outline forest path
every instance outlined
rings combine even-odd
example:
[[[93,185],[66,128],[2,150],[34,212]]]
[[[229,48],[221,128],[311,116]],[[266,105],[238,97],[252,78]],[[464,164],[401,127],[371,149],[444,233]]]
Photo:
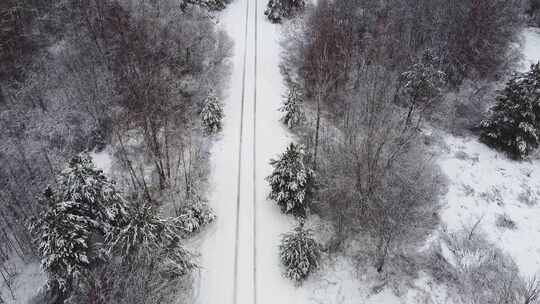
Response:
[[[236,0],[228,6],[219,19],[221,26],[234,41],[231,78],[225,102],[225,118],[223,132],[211,150],[211,186],[210,203],[217,216],[217,220],[206,232],[201,246],[200,275],[195,281],[196,304],[230,304],[298,303],[294,285],[283,277],[278,255],[279,237],[293,226],[294,219],[281,214],[276,205],[266,199],[269,189],[264,179],[272,170],[268,161],[284,151],[287,144],[293,139],[279,120],[282,115],[278,112],[285,89],[279,69],[280,56],[279,27],[268,22],[264,15],[264,5],[262,0]]]

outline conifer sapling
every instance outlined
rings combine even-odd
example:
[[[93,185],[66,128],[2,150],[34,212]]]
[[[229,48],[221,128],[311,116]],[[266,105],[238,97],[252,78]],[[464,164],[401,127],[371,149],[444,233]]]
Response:
[[[300,283],[307,278],[307,276],[317,268],[320,256],[320,245],[312,238],[312,234],[310,230],[304,228],[304,222],[301,220],[298,226],[292,231],[283,235],[279,249],[280,253],[280,259],[285,268],[285,276],[290,279],[298,283]]]
[[[222,128],[223,112],[223,107],[215,94],[212,91],[205,100],[203,108],[200,115],[201,117],[201,122],[204,130],[207,135],[217,134]]]
[[[43,209],[39,216],[31,219],[29,225],[31,232],[35,235],[38,246],[38,250],[42,258],[41,264],[48,275],[48,286],[64,294],[69,292],[80,276],[92,263],[105,259],[105,254],[95,241],[102,238],[116,226],[124,224],[128,218],[127,204],[116,190],[113,183],[106,178],[101,171],[95,168],[90,158],[84,153],[70,160],[68,167],[59,174],[55,188],[48,187],[40,199]]]
[[[283,212],[285,213],[303,217],[306,215],[308,201],[310,194],[310,189],[314,173],[304,162],[305,154],[303,146],[291,143],[283,154],[276,160],[271,160],[270,163],[274,168],[272,174],[265,179],[270,183],[271,191],[268,197],[277,202]]]
[[[301,107],[303,102],[303,98],[302,93],[297,84],[293,84],[290,89],[288,96],[283,105],[280,109],[280,111],[285,113],[285,116],[283,117],[283,121],[288,127],[290,129],[300,124],[305,118],[304,114]]]
[[[540,142],[540,63],[532,65],[530,70],[524,73],[517,74],[508,81],[506,87],[500,92],[496,99],[496,104],[491,110],[489,117],[481,122],[481,133],[480,140],[489,145],[507,152],[512,157],[518,159],[522,159],[539,146]]]

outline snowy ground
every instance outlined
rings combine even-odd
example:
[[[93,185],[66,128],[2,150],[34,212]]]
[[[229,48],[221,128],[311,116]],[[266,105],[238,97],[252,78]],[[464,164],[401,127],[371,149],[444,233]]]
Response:
[[[534,275],[540,268],[540,244],[535,241],[540,239],[540,226],[538,222],[540,214],[540,160],[519,162],[510,160],[504,155],[489,148],[474,138],[464,138],[445,135],[445,141],[448,148],[441,156],[439,163],[443,171],[448,177],[450,182],[448,192],[445,198],[445,207],[441,216],[449,231],[455,231],[467,226],[472,226],[477,220],[481,219],[480,227],[492,242],[511,255],[524,275]],[[502,216],[515,222],[516,227],[512,229],[497,226],[497,219]]]
[[[464,137],[456,137],[442,134],[448,149],[441,154],[439,163],[444,173],[448,176],[450,184],[445,200],[446,206],[441,215],[443,222],[451,232],[474,223],[481,218],[480,228],[491,241],[513,257],[523,275],[530,276],[540,271],[540,244],[536,241],[540,239],[540,226],[538,222],[540,215],[540,159],[521,162],[511,161],[501,153],[497,152],[478,142],[477,138]],[[524,69],[528,68],[529,64],[540,60],[540,28],[529,28],[524,31]],[[514,222],[517,226],[512,229],[497,226],[497,219],[503,216]]]
[[[266,199],[269,189],[265,178],[272,170],[268,160],[283,152],[293,137],[280,122],[281,115],[278,111],[285,89],[279,69],[280,53],[279,41],[281,37],[279,26],[269,23],[264,16],[264,6],[253,0],[237,0],[228,7],[221,17],[220,24],[235,41],[234,55],[232,60],[233,70],[228,97],[225,101],[225,126],[222,134],[212,151],[211,204],[219,218],[202,236],[203,240],[200,248],[202,269],[196,283],[198,304],[227,303],[249,304],[260,303],[298,303],[358,303],[359,299],[367,299],[368,287],[362,288],[357,278],[353,262],[345,258],[324,262],[324,270],[316,274],[301,287],[297,287],[283,277],[278,255],[278,246],[281,234],[291,229],[295,222],[293,218],[283,215],[274,203]],[[376,303],[398,303],[399,299],[388,292],[384,291],[369,299]],[[236,245],[237,211],[239,218],[237,250]],[[238,159],[239,152],[241,156],[240,169]],[[239,255],[235,261],[235,251]],[[242,93],[244,101],[242,112]]]
[[[13,291],[13,297],[7,286],[0,286],[0,297],[5,300],[7,304],[25,304],[35,296],[40,288],[43,286],[46,279],[45,275],[41,269],[39,263],[35,261],[27,263],[17,258],[13,258],[7,263],[12,267],[16,267],[18,273],[14,280],[12,287]]]
[[[373,295],[364,275],[356,273],[354,262],[344,256],[324,261],[321,270],[313,275],[302,287],[297,287],[282,277],[277,253],[280,234],[290,230],[295,220],[281,214],[275,204],[267,200],[268,187],[264,179],[271,171],[268,161],[283,151],[292,138],[279,121],[279,109],[284,88],[279,70],[279,27],[266,21],[263,2],[254,0],[236,0],[220,15],[220,24],[235,41],[231,80],[225,104],[225,123],[223,131],[211,152],[212,171],[210,201],[219,219],[199,236],[201,256],[199,262],[202,267],[195,281],[196,303],[201,304],[271,304],[304,304],[333,303],[337,304],[370,303],[384,304],[403,303],[419,303],[420,299],[431,298],[431,302],[446,303],[442,292],[426,278],[420,278],[410,292],[397,298],[389,289]],[[515,163],[471,138],[463,138],[443,135],[447,148],[440,156],[439,163],[449,179],[449,190],[444,199],[446,204],[441,216],[449,230],[456,230],[482,216],[481,227],[493,241],[514,257],[522,272],[529,275],[535,273],[540,267],[540,227],[537,223],[540,216],[540,161]],[[16,281],[17,300],[12,302],[5,287],[0,287],[0,294],[10,303],[26,303],[38,290],[45,278],[35,263],[24,266]],[[540,30],[528,29],[525,33],[524,52],[527,64],[540,58]],[[497,228],[495,222],[500,214],[505,214],[517,224],[514,230]],[[107,173],[111,162],[107,153],[92,154],[98,166]]]
[[[226,119],[224,133],[212,150],[212,190],[211,202],[218,216],[216,223],[206,232],[201,248],[201,263],[203,268],[197,281],[198,303],[252,303],[342,303],[417,303],[425,300],[432,303],[447,303],[444,288],[433,284],[427,276],[421,276],[410,291],[400,297],[385,289],[376,294],[372,293],[365,274],[356,274],[354,262],[344,256],[324,261],[322,269],[313,276],[301,287],[296,287],[282,277],[277,253],[280,234],[290,229],[294,223],[293,219],[282,215],[273,203],[266,200],[268,189],[264,178],[272,171],[267,161],[281,152],[292,138],[279,122],[280,114],[277,110],[281,102],[284,88],[279,70],[279,27],[268,23],[263,15],[264,7],[252,0],[239,0],[232,3],[221,17],[222,26],[236,42],[229,96],[226,100]],[[540,229],[536,227],[536,221],[540,216],[540,208],[531,203],[540,198],[540,165],[538,161],[531,163],[519,163],[511,161],[472,138],[460,138],[444,135],[446,149],[439,155],[439,163],[449,179],[449,190],[444,199],[445,207],[442,213],[443,224],[450,230],[457,230],[482,216],[481,228],[488,233],[489,238],[513,256],[524,274],[533,274],[540,266],[540,246],[531,241],[540,236]],[[536,60],[540,54],[540,31],[528,28],[525,33],[525,60],[527,64]],[[495,226],[496,217],[505,214],[517,223],[516,230],[500,229]]]
[[[279,38],[278,27],[267,22],[263,15],[264,7],[254,0],[238,0],[231,3],[221,17],[220,22],[229,35],[236,41],[232,61],[233,69],[228,97],[225,101],[225,124],[221,139],[212,148],[212,171],[211,184],[213,188],[210,200],[218,218],[206,234],[200,250],[202,269],[197,284],[197,303],[298,303],[295,288],[282,277],[277,253],[280,234],[289,230],[295,220],[282,215],[274,204],[266,200],[268,190],[264,177],[270,173],[269,159],[284,151],[286,145],[292,140],[279,121],[279,108],[284,87],[278,67],[279,61]]]
[[[532,63],[537,63],[540,59],[540,28],[528,28],[524,31],[523,36],[524,40],[523,49],[524,60],[523,69],[527,70]]]

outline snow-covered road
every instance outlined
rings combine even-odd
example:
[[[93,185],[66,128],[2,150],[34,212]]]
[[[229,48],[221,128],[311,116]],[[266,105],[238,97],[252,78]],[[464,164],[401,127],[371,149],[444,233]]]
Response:
[[[281,234],[291,229],[295,219],[282,214],[274,203],[266,199],[269,190],[264,178],[269,175],[272,169],[268,161],[282,152],[293,138],[279,121],[281,115],[278,111],[285,89],[279,69],[280,55],[279,41],[280,37],[279,26],[269,23],[264,16],[265,0],[234,0],[219,18],[221,26],[235,42],[234,53],[231,61],[232,72],[225,102],[225,119],[224,128],[220,138],[211,151],[211,162],[212,166],[210,202],[218,217],[216,222],[204,233],[204,239],[200,248],[201,255],[200,264],[202,268],[196,282],[196,304],[256,304],[355,303],[360,299],[372,303],[416,303],[414,292],[407,295],[408,301],[395,296],[389,290],[373,296],[357,279],[344,259],[335,269],[318,274],[319,280],[307,281],[303,288],[297,288],[282,276],[278,255],[278,247]],[[537,32],[526,30],[525,61],[535,60]],[[428,287],[424,292],[433,293]]]
[[[264,179],[272,170],[267,161],[282,152],[292,139],[280,122],[278,109],[285,89],[279,69],[280,56],[278,27],[266,21],[264,14],[264,4],[259,0],[235,0],[220,17],[222,28],[234,39],[235,45],[232,60],[232,73],[225,103],[225,120],[222,135],[211,151],[212,176],[211,181],[212,187],[210,201],[218,217],[216,223],[210,227],[201,246],[201,271],[196,283],[197,304],[213,304],[296,303],[296,288],[282,277],[277,253],[280,235],[291,228],[295,220],[281,214],[275,204],[267,200],[268,187]]]

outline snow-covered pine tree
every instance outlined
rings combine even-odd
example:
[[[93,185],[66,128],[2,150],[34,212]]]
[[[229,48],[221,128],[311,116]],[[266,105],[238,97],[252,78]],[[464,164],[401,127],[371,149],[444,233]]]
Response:
[[[205,100],[203,108],[201,112],[201,122],[204,129],[205,133],[209,135],[214,134],[220,131],[222,127],[223,113],[223,107],[215,94],[212,91]]]
[[[40,199],[44,209],[39,215],[30,221],[30,229],[36,237],[39,252],[42,258],[41,264],[48,275],[48,286],[63,295],[68,294],[80,275],[88,269],[92,263],[105,259],[104,253],[96,242],[115,226],[124,224],[127,219],[127,204],[116,190],[113,183],[106,178],[101,171],[95,168],[90,158],[85,153],[75,157],[69,162],[68,167],[59,174],[55,188],[48,187]]]
[[[280,23],[284,17],[286,19],[293,17],[297,13],[304,10],[306,4],[305,0],[269,0],[265,14],[270,21],[274,23]]]
[[[302,220],[297,227],[295,227],[293,231],[283,235],[279,249],[280,251],[280,259],[285,268],[285,276],[297,283],[301,283],[312,272],[318,267],[318,263],[320,256],[320,245],[313,239],[311,231],[304,228]]]
[[[307,205],[309,199],[312,181],[314,173],[304,162],[305,153],[302,145],[291,143],[283,154],[276,160],[271,160],[270,163],[274,168],[272,174],[266,178],[271,187],[269,198],[277,202],[283,212],[285,213],[303,217],[306,215]]]
[[[177,218],[163,219],[158,216],[152,207],[141,202],[129,211],[129,220],[124,226],[118,227],[110,231],[106,236],[105,242],[109,254],[118,256],[133,265],[140,263],[147,264],[152,262],[156,262],[162,264],[165,271],[170,274],[182,275],[186,273],[197,266],[192,261],[191,254],[184,248],[180,242],[183,231],[182,222]]]
[[[512,157],[516,159],[522,159],[539,146],[540,142],[540,62],[532,65],[529,71],[522,73],[515,74],[507,83],[506,87],[499,93],[496,99],[496,104],[491,110],[489,117],[481,122],[481,132],[480,139],[488,145],[506,152]]]
[[[402,85],[400,90],[400,94],[409,110],[406,123],[409,124],[415,111],[424,109],[430,105],[441,93],[442,89],[446,83],[446,74],[436,67],[438,59],[431,50],[427,49],[422,55],[419,61],[413,65],[410,69],[401,75],[401,81]]]
[[[283,118],[283,122],[291,129],[295,126],[299,125],[305,118],[304,114],[301,107],[303,102],[303,95],[298,85],[293,83],[290,88],[288,96],[283,105],[279,110],[285,113],[285,115]]]

